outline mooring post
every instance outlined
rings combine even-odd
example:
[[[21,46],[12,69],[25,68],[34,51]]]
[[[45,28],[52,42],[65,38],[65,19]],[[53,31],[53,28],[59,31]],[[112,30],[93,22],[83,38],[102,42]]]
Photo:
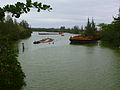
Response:
[[[24,48],[24,43],[22,43],[22,49],[24,53],[25,46]]]

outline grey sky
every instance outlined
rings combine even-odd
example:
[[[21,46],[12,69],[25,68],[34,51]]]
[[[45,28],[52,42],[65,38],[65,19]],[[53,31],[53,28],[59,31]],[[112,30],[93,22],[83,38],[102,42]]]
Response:
[[[118,13],[118,9],[120,4],[120,1],[118,0],[32,0],[35,1],[40,1],[44,3],[49,4],[52,6],[53,10],[51,12],[47,11],[43,11],[39,13],[34,9],[32,9],[32,11],[30,13],[21,15],[21,17],[17,20],[21,20],[23,19],[29,22],[29,24],[33,27],[51,27],[49,28],[55,27],[59,27],[65,25],[63,26],[69,27],[73,27],[75,25],[81,26],[86,24],[88,16],[91,19],[93,17],[96,23],[110,23],[112,21],[112,17],[116,15]],[[26,0],[3,0],[0,4],[1,6],[5,5],[9,3],[9,4],[13,4],[17,1],[22,1],[24,2]]]

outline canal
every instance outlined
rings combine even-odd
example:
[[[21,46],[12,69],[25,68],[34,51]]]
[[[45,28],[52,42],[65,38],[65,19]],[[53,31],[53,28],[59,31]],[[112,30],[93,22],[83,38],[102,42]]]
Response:
[[[19,55],[18,59],[21,64],[22,68],[26,75],[26,80],[27,86],[23,89],[26,90],[120,90],[120,54],[119,50],[115,50],[105,47],[101,46],[100,43],[97,43],[85,45],[71,45],[69,41],[69,37],[74,35],[72,34],[65,33],[65,36],[55,35],[46,35],[48,36],[43,35],[39,36],[37,32],[33,32],[31,37],[27,39],[23,40],[20,41],[18,45],[19,45]],[[54,43],[49,43],[33,44],[33,41],[42,39],[47,37],[55,39]],[[22,43],[24,43],[24,47],[25,49],[23,53],[22,47]]]

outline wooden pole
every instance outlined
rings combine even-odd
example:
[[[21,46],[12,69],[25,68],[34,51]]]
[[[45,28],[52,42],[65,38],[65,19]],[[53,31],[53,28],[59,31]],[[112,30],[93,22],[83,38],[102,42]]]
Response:
[[[24,53],[25,46],[24,48],[24,43],[22,43],[22,50]]]

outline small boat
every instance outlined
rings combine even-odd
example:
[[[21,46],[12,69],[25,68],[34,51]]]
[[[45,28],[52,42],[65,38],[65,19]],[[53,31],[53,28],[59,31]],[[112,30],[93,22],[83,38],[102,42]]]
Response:
[[[64,34],[60,35],[63,36],[64,36]]]
[[[52,42],[54,39],[50,38],[46,38],[38,41],[34,41],[33,44],[46,43]]]
[[[60,35],[57,33],[37,33],[40,35]]]
[[[59,35],[64,36],[64,33],[62,32],[50,32],[48,33],[37,33],[40,35]]]
[[[59,32],[59,35],[64,36],[64,33],[63,32]]]
[[[95,37],[83,36],[73,36],[75,37],[70,37],[70,39],[69,39],[72,45],[73,44],[81,44],[92,43],[97,41],[101,39],[99,37]]]

